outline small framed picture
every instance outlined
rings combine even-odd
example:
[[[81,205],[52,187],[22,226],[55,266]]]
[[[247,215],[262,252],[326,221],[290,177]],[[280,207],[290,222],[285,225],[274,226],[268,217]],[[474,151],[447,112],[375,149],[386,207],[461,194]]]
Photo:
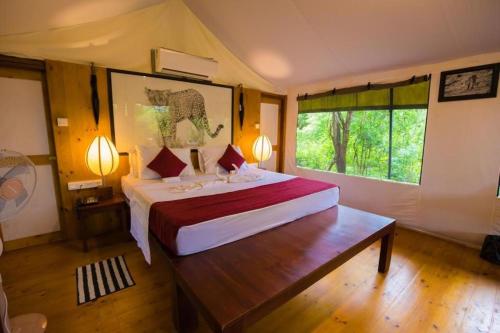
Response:
[[[439,94],[438,101],[441,102],[463,100],[485,98],[493,98],[497,96],[497,92],[499,72],[499,64],[488,64],[490,65],[485,65],[460,69],[456,70],[441,72]]]

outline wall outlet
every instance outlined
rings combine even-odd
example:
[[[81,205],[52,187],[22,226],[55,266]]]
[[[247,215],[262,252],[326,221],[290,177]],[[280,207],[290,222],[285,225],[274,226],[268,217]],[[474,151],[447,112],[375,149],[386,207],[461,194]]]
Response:
[[[79,190],[83,189],[94,188],[102,185],[102,180],[100,179],[96,179],[94,180],[89,180],[72,182],[68,182],[68,190]]]
[[[68,127],[68,118],[57,118],[57,126],[60,127]]]

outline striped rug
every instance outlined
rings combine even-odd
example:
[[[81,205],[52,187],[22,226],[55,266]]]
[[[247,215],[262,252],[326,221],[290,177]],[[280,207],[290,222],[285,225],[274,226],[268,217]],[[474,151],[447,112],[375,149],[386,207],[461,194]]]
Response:
[[[135,283],[129,272],[123,256],[119,256],[86,265],[78,267],[76,271],[78,305],[95,300],[98,298],[135,285]]]

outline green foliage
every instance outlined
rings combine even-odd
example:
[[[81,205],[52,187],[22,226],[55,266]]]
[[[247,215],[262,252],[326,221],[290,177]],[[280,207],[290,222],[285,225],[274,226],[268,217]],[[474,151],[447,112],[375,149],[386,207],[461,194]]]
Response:
[[[345,159],[347,163],[346,174],[371,177],[385,179],[389,179],[389,140],[390,114],[388,110],[367,111],[355,111],[351,119]],[[407,110],[393,110],[392,157],[390,179],[403,182],[418,183],[420,177],[426,117],[427,109],[411,109]],[[302,113],[298,115],[296,160],[298,166],[320,170],[335,171],[335,149],[329,132],[333,112],[322,112],[318,113]],[[347,112],[343,111],[340,115],[345,118]]]
[[[388,173],[389,129],[389,111],[359,111],[354,112],[351,125],[347,153],[347,174],[380,178],[386,178]]]
[[[408,110],[397,110],[393,111],[393,133],[391,179],[404,182],[415,183],[419,183],[421,168],[427,109],[410,109]]]
[[[329,137],[328,130],[329,123],[331,119],[331,113],[311,113],[307,114],[300,114],[298,120],[297,141],[297,146],[296,155],[297,165],[300,166],[320,170],[327,170],[329,164],[334,154],[333,146]]]

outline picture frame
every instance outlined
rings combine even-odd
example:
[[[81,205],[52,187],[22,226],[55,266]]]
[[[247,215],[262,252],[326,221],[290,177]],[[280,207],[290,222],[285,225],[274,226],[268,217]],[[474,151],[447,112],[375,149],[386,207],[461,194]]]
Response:
[[[112,139],[119,153],[123,154],[133,150],[136,145],[155,146],[166,146],[172,148],[190,148],[195,149],[201,146],[227,145],[233,142],[233,127],[234,87],[205,81],[154,74],[112,69],[107,69],[108,96]]]
[[[499,72],[499,63],[485,65],[465,68],[441,72],[440,81],[438,102],[442,102],[466,100],[486,98],[495,98],[497,95]]]

